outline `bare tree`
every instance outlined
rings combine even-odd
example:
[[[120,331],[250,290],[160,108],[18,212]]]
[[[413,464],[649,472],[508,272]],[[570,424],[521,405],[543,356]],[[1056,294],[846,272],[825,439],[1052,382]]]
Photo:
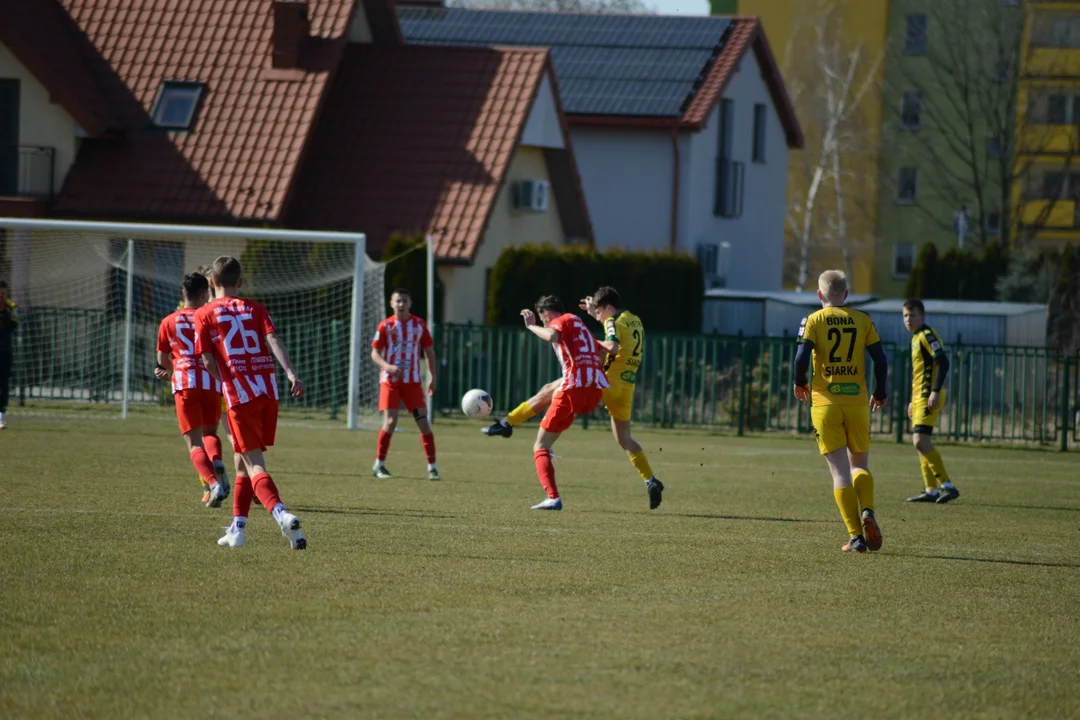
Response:
[[[449,0],[447,6],[477,9],[516,10],[527,10],[545,12],[579,12],[602,13],[651,13],[656,11],[641,0]]]
[[[931,223],[947,233],[971,234],[972,246],[981,247],[999,235],[1004,243],[1031,237],[1046,225],[1062,192],[1075,149],[1075,136],[1067,129],[1069,94],[1061,97],[1060,118],[1052,117],[1060,109],[1047,107],[1048,96],[1034,94],[1032,106],[1019,108],[1026,3],[1013,4],[983,0],[944,0],[930,4],[922,26],[914,25],[890,47],[890,72],[885,80],[893,115],[886,124],[887,131],[902,149],[900,165],[909,162],[918,168],[918,195],[914,203]],[[1035,157],[1053,150],[1058,159],[1053,170],[1061,173],[1058,187],[1054,175],[1047,184]],[[1033,196],[1047,196],[1033,214],[1022,212]]]
[[[881,60],[845,32],[844,23],[848,9],[846,0],[815,0],[801,4],[782,61],[782,69],[791,98],[799,113],[805,139],[800,164],[794,164],[789,183],[787,218],[788,238],[797,251],[787,255],[785,274],[799,290],[805,289],[813,267],[838,256],[850,277],[857,252],[873,242],[874,230],[870,221],[873,200],[873,182],[867,182],[867,177],[876,178],[875,154],[877,129],[866,115],[866,99],[879,90],[878,75]]]

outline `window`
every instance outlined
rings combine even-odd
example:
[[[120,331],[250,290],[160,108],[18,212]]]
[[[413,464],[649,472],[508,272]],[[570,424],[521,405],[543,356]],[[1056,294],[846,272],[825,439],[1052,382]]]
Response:
[[[190,130],[205,87],[203,83],[164,81],[160,87],[151,113],[151,117],[154,125],[160,128],[176,130]]]
[[[765,156],[766,142],[767,118],[767,106],[764,104],[754,104],[754,120],[753,149],[752,158],[755,163],[763,163],[767,160]]]
[[[913,167],[900,167],[898,175],[897,203],[908,204],[914,203],[917,197],[917,168]]]
[[[907,129],[916,129],[920,127],[921,123],[921,93],[917,91],[909,91],[903,93],[901,108],[901,127]]]
[[[907,278],[913,269],[915,257],[914,243],[895,243],[893,247],[893,269],[892,273],[894,278]]]
[[[993,236],[1000,235],[1001,231],[1001,216],[1000,212],[988,212],[985,217],[985,227],[987,235]]]
[[[716,160],[714,215],[721,217],[739,217],[742,211],[742,195],[744,179],[744,163],[731,161],[732,139],[734,120],[734,100],[722,99],[719,106],[718,153]]]
[[[724,159],[730,158],[731,151],[734,120],[734,101],[729,99],[722,99],[719,106],[718,149],[718,157]]]
[[[1056,199],[1060,198],[1064,189],[1065,181],[1065,173],[1053,171],[1043,173],[1041,191],[1039,197],[1043,199]]]
[[[1047,124],[1066,124],[1068,121],[1068,98],[1063,95],[1050,95],[1047,99],[1047,109],[1046,118]]]
[[[1002,156],[1002,145],[1000,137],[992,137],[987,139],[987,156],[991,159],[1000,159]]]
[[[1032,21],[1030,43],[1033,47],[1080,48],[1080,15],[1060,13],[1037,13]]]
[[[1051,90],[1036,90],[1031,93],[1028,108],[1028,122],[1035,124],[1064,125],[1073,122],[1080,123],[1080,96],[1071,96],[1059,88]]]
[[[908,15],[906,19],[906,33],[905,38],[904,53],[908,55],[923,55],[926,53],[927,33],[927,19],[925,15],[917,14],[913,15]]]

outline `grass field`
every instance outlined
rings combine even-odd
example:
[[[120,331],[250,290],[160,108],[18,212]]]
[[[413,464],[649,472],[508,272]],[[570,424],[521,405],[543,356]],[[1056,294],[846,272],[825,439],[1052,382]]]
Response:
[[[946,507],[904,504],[921,485],[911,447],[878,442],[872,454],[885,547],[877,554],[852,556],[838,551],[845,537],[824,465],[809,439],[713,437],[695,433],[638,431],[667,490],[662,508],[650,513],[641,483],[605,430],[575,428],[558,443],[556,465],[567,509],[559,514],[528,511],[543,496],[531,463],[532,426],[509,440],[483,438],[476,424],[438,424],[440,483],[427,482],[415,428],[396,435],[388,464],[396,479],[377,481],[369,473],[376,435],[321,427],[283,426],[268,461],[285,500],[304,522],[310,549],[295,553],[262,509],[255,507],[243,550],[215,546],[231,512],[204,509],[180,439],[162,412],[128,421],[77,419],[45,411],[29,417],[14,412],[0,449],[0,717],[364,717],[381,718],[1080,717],[1080,456],[1033,451],[946,447],[944,454],[963,497]]]

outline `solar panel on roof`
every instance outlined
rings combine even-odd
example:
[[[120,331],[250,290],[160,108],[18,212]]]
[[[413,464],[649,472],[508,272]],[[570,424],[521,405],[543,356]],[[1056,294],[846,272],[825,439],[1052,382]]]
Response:
[[[438,8],[398,7],[401,30],[408,43],[421,44],[549,46],[567,112],[578,114],[614,114],[660,116],[678,116],[684,102],[691,95],[701,74],[719,48],[730,22],[727,18],[575,14],[484,11]]]

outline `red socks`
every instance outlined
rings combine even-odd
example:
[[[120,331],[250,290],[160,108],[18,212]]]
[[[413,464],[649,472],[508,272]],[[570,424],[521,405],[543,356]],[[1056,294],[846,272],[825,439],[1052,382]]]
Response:
[[[378,435],[377,458],[380,462],[385,461],[390,446],[392,435],[384,430],[380,430]]]
[[[236,475],[233,492],[234,501],[233,506],[233,513],[234,517],[248,517],[253,495],[253,489],[251,479],[245,475]]]
[[[213,466],[203,448],[195,447],[190,450],[191,461],[200,476],[209,484],[217,482]]]
[[[259,499],[265,509],[270,513],[281,501],[277,487],[269,474],[264,472],[257,475],[251,479],[254,493]]]
[[[534,454],[534,461],[536,466],[537,474],[541,483],[545,489],[549,498],[554,499],[559,497],[555,479],[555,471],[549,450],[537,450]]]
[[[435,440],[433,434],[422,434],[421,437],[422,444],[429,464],[434,464],[436,460]]]
[[[215,435],[203,435],[203,445],[206,453],[212,463],[221,460],[221,453],[222,449],[220,439]]]

